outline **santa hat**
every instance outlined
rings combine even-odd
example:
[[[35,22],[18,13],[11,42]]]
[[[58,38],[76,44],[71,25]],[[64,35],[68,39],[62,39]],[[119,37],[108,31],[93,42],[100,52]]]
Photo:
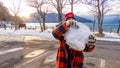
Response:
[[[75,19],[74,14],[73,12],[68,12],[70,13],[65,14],[65,20],[69,20],[67,19],[71,18]]]

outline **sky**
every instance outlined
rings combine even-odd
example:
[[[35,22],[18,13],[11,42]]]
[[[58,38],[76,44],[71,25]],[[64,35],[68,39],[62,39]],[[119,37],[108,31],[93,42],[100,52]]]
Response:
[[[35,10],[27,4],[26,0],[21,0],[21,4],[20,15],[19,13],[20,16],[29,17],[31,13],[33,13]],[[11,10],[12,9],[13,11],[13,0],[0,0],[3,2],[4,6],[6,6],[9,10],[10,12]],[[14,0],[15,5],[16,5],[18,4],[19,0]],[[12,12],[9,13],[13,14],[12,13]],[[9,1],[9,2],[8,3],[8,1]],[[16,6],[16,7],[17,7],[18,6]]]
[[[21,0],[21,11],[19,15],[27,18],[28,16],[29,18],[30,14],[34,13],[35,11],[35,9],[29,6],[26,0]],[[74,6],[74,13],[77,15],[89,15],[90,13],[89,12],[89,8],[85,7],[87,6],[82,4],[77,4],[75,5]],[[11,11],[10,9],[13,9],[13,1],[14,1],[16,5],[17,5],[19,0],[1,0],[0,1],[3,2],[4,6],[5,6]],[[117,1],[113,3],[116,4],[118,4],[118,6],[117,6],[113,7],[113,10],[107,14],[114,14],[118,12],[118,10],[120,11],[120,9],[118,9],[118,7],[119,5],[120,6],[117,0],[115,0]],[[57,13],[56,9],[55,8],[54,10],[52,6],[48,8],[48,5],[44,6],[43,8],[49,9],[50,12],[56,12]],[[68,5],[63,9],[63,13],[65,13],[70,12],[70,6]],[[10,12],[11,14],[13,13],[11,12]],[[9,1],[9,2],[8,3],[8,1]],[[18,6],[16,6],[16,7],[17,7]],[[53,9],[51,9],[51,8],[52,8]]]

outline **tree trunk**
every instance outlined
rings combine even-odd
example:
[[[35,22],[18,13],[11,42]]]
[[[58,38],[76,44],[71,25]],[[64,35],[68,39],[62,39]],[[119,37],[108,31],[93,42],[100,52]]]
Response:
[[[102,16],[100,8],[100,4],[99,0],[97,1],[98,5],[98,30],[99,34],[103,34],[102,25]]]
[[[119,25],[117,31],[118,34],[120,31],[120,22],[119,20]]]
[[[71,12],[73,12],[73,3],[71,3]]]
[[[46,18],[46,14],[44,12],[43,17],[43,29],[46,30],[45,23]]]
[[[43,32],[43,28],[41,22],[39,22],[40,24],[41,32]]]
[[[99,23],[99,31],[98,29],[99,33],[99,34],[103,34],[102,25],[103,24]]]
[[[15,21],[15,30],[17,30],[17,23]]]
[[[101,19],[102,18],[98,18],[98,30],[99,34],[103,34],[102,24]]]
[[[14,23],[15,25],[15,30],[17,30],[17,22],[16,17],[17,17],[15,13]]]
[[[58,21],[61,22],[62,20],[62,15],[61,11],[62,10],[58,11]]]
[[[44,19],[43,25],[43,29],[46,30],[45,21]]]
[[[43,31],[43,27],[41,23],[40,19],[38,19],[40,25],[41,31],[42,33]]]
[[[95,16],[94,17],[93,29],[93,33],[94,32],[96,20]]]

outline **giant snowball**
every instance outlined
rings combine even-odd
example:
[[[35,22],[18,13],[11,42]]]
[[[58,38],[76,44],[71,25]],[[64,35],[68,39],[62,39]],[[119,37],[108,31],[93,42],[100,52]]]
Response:
[[[91,33],[90,34],[90,30],[89,27],[79,22],[76,22],[77,26],[79,26],[79,28],[78,29],[70,27],[70,29],[66,32],[64,36],[65,36],[66,42],[70,47],[76,50],[82,51],[83,49],[84,51],[85,45],[88,41],[88,38]]]

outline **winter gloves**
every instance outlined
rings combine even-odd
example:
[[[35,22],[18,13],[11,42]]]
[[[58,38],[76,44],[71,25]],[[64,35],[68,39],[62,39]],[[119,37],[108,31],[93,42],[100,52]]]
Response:
[[[87,42],[84,50],[84,52],[90,52],[94,50],[96,41],[95,37],[92,35],[90,35],[88,40],[88,44]]]

